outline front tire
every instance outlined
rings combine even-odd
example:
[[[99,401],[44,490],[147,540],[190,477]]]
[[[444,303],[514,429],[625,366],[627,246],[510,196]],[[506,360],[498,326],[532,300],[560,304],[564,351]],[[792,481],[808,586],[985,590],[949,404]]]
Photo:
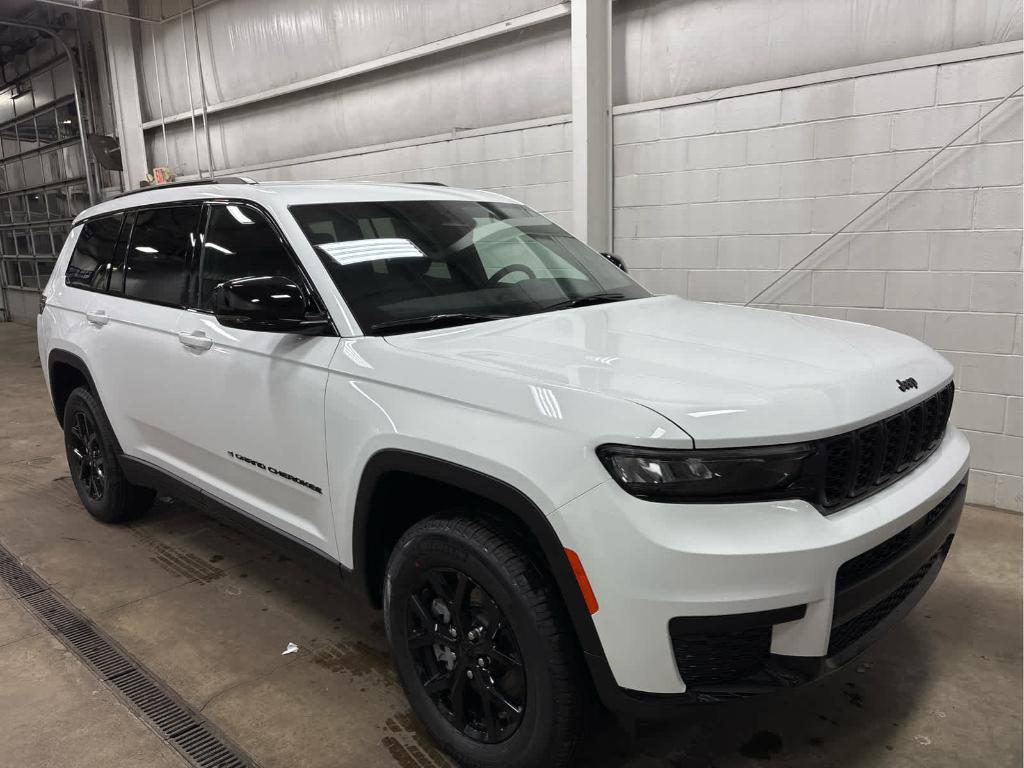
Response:
[[[464,768],[556,768],[569,764],[582,730],[582,661],[572,628],[551,578],[540,570],[510,534],[480,519],[458,516],[423,520],[406,532],[393,550],[388,566],[385,589],[385,624],[397,673],[413,709],[438,744]]]
[[[151,506],[155,496],[154,490],[132,485],[124,475],[118,462],[117,444],[111,427],[98,400],[87,388],[79,387],[71,393],[65,406],[63,422],[66,452],[72,480],[84,507],[96,519],[106,523],[123,522],[144,512]]]

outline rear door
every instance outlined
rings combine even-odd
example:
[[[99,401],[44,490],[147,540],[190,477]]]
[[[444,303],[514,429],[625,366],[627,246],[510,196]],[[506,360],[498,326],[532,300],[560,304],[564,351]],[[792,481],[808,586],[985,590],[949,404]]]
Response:
[[[141,208],[127,214],[122,230],[122,258],[110,267],[108,292],[98,296],[89,319],[98,328],[88,360],[113,428],[125,453],[181,475],[185,467],[187,436],[181,431],[178,413],[189,405],[180,385],[181,346],[177,339],[177,328],[185,300],[189,261],[195,244],[201,205],[197,203]]]
[[[68,311],[64,338],[72,337],[87,352],[91,342],[98,337],[98,332],[104,325],[102,315],[107,303],[103,297],[107,290],[113,264],[121,258],[118,254],[118,245],[125,217],[122,211],[112,215],[101,217],[85,222],[80,228],[63,280],[64,285],[55,288],[52,303],[54,308]]]
[[[324,402],[329,363],[340,341],[336,336],[309,336],[243,330],[221,326],[211,312],[210,298],[215,285],[235,278],[282,275],[305,287],[311,299],[310,312],[322,310],[311,284],[274,222],[258,207],[243,203],[208,203],[200,242],[190,309],[179,316],[175,379],[182,406],[173,414],[178,430],[189,438],[183,448],[188,473],[205,491],[269,525],[336,558],[337,550],[329,496],[324,419]]]
[[[49,311],[41,316],[39,330],[41,360],[46,364],[51,346],[76,355],[87,361],[92,359],[93,350],[104,343],[105,315],[108,302],[104,295],[107,290],[112,265],[117,259],[115,254],[124,219],[123,211],[92,219],[73,229],[58,264],[60,270],[46,290],[46,305]],[[105,398],[101,387],[100,398]],[[64,253],[70,247],[71,253]]]

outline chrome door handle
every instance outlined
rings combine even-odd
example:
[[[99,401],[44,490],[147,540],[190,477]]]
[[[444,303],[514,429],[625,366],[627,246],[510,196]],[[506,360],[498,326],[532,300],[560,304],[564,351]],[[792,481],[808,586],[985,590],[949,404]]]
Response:
[[[105,310],[100,310],[90,311],[86,312],[86,317],[89,322],[97,326],[102,326],[108,323],[110,318],[108,316]]]
[[[184,332],[178,332],[179,341],[185,346],[193,349],[202,350],[207,350],[211,348],[214,340],[206,336],[204,332],[200,331],[196,331],[192,333]]]

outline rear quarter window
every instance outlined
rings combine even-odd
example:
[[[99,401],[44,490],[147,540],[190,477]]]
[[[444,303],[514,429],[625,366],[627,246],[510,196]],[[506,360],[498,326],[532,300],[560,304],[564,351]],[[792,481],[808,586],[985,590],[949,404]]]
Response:
[[[98,291],[106,291],[116,246],[122,223],[123,215],[119,213],[114,215],[88,221],[83,226],[65,274],[65,281],[68,286]]]

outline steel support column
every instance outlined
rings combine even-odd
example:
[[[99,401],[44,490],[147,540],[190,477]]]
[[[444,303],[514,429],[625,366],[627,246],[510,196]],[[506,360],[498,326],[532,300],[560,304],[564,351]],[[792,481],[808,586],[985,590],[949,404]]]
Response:
[[[573,234],[604,253],[611,250],[612,174],[611,73],[611,0],[571,0],[571,57],[573,140]]]
[[[123,183],[125,190],[138,188],[149,171],[142,125],[143,120],[138,79],[135,38],[130,19],[113,15],[104,15],[103,21],[107,42],[106,54],[113,82],[113,100],[123,166]],[[128,12],[126,0],[108,1],[105,6],[113,6],[110,10]]]

